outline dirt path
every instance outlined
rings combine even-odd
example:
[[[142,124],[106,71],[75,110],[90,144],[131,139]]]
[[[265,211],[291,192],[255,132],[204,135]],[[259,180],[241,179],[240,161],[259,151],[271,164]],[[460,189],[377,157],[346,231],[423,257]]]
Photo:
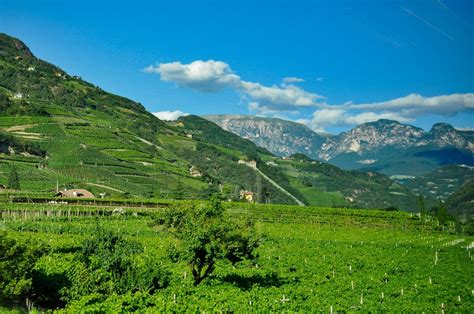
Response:
[[[257,168],[245,163],[245,164],[259,173],[262,177],[273,185],[296,202],[299,206],[306,206],[304,203],[299,200],[294,196],[286,190],[276,182],[270,178],[260,170]]]
[[[94,183],[85,183],[88,185],[97,186],[95,187],[100,187],[115,191],[120,193],[124,193],[124,191],[118,189],[103,185]]]

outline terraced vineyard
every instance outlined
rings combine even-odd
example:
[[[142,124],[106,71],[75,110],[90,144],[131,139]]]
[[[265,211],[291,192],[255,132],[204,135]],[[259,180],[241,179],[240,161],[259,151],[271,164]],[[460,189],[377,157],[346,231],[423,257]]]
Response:
[[[123,235],[127,239],[137,241],[143,245],[143,255],[170,271],[170,279],[167,285],[153,292],[131,292],[105,296],[91,295],[61,304],[69,310],[120,311],[139,311],[145,309],[176,311],[259,311],[263,310],[286,311],[318,311],[327,312],[348,311],[471,312],[474,308],[474,269],[471,254],[474,238],[454,233],[453,226],[440,227],[430,218],[422,219],[409,213],[305,207],[281,205],[257,205],[237,203],[224,203],[226,210],[231,216],[251,219],[256,223],[257,230],[266,238],[258,249],[258,259],[253,263],[244,262],[235,266],[221,262],[212,276],[197,286],[193,285],[186,264],[172,263],[166,256],[169,245],[174,245],[176,239],[154,224],[155,215],[168,206],[180,207],[203,206],[204,202],[176,201],[143,204],[139,203],[104,203],[94,205],[1,203],[0,208],[2,216],[1,227],[9,236],[19,240],[32,238],[51,246],[51,250],[38,261],[35,268],[46,282],[61,279],[71,265],[84,240],[93,238],[98,225]]]

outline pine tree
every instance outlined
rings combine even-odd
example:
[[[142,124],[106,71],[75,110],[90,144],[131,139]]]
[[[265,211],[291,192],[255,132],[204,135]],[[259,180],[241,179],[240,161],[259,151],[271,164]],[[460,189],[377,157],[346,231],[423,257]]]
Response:
[[[443,201],[440,198],[439,201],[437,212],[437,217],[440,225],[445,225],[448,217],[446,208]]]
[[[20,190],[20,182],[18,173],[15,165],[12,165],[11,167],[9,176],[8,181],[8,188],[14,190]]]
[[[256,174],[256,197],[255,201],[258,203],[263,203],[262,183],[262,179],[260,175],[258,174]]]
[[[420,193],[418,203],[419,201],[419,206],[420,214],[421,218],[425,218],[427,212],[423,195],[422,196]]]

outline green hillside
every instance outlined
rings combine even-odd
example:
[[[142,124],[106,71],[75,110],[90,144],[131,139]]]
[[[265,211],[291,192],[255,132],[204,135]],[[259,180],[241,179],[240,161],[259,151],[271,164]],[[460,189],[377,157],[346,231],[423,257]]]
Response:
[[[293,204],[297,201],[311,205],[379,208],[393,207],[416,212],[416,200],[412,194],[381,175],[346,171],[321,163],[314,165],[312,161],[284,161],[249,141],[222,129],[214,123],[196,116],[181,117],[178,121],[166,123],[153,116],[139,103],[109,93],[77,77],[69,75],[55,66],[36,58],[20,40],[1,34],[0,39],[0,139],[0,184],[6,185],[13,165],[18,171],[22,190],[51,196],[57,188],[85,188],[98,195],[104,193],[108,197],[140,197],[168,199],[202,199],[218,192],[224,200],[240,200],[242,191],[253,192],[253,200],[262,203]],[[257,170],[242,162],[256,161]]]
[[[110,196],[125,196],[200,199],[217,192],[227,199],[238,200],[240,190],[259,192],[261,202],[294,203],[291,199],[259,176],[256,172],[244,165],[237,164],[238,159],[253,160],[260,154],[272,154],[228,132],[221,138],[219,131],[225,132],[214,124],[201,127],[200,123],[205,120],[188,118],[185,129],[179,125],[168,125],[146,111],[141,104],[106,92],[95,86],[76,77],[70,76],[58,68],[36,58],[22,42],[6,35],[0,35],[0,132],[0,183],[6,185],[8,176],[13,164],[18,168],[22,190],[51,194],[57,188],[87,188],[96,194],[105,193]],[[189,138],[192,133],[196,138]]]
[[[10,146],[13,152],[6,153],[4,148],[0,163],[0,183],[5,181],[12,163],[16,165],[19,171],[22,190],[27,190],[47,192],[53,191],[58,183],[60,187],[84,187],[97,193],[102,192],[109,194],[153,195],[157,192],[164,196],[176,194],[178,181],[186,186],[190,196],[198,197],[207,184],[189,177],[187,170],[187,162],[168,152],[161,149],[156,134],[171,135],[177,133],[144,109],[142,105],[127,99],[110,94],[76,77],[71,77],[56,67],[34,57],[22,42],[5,35],[0,35],[0,85],[1,101],[0,128],[10,136],[2,136],[3,147]],[[22,149],[25,144],[40,148],[41,154]]]
[[[384,175],[373,172],[346,171],[326,163],[313,160],[302,154],[296,154],[284,159],[276,159],[267,167],[280,168],[289,179],[292,186],[300,191],[309,202],[310,204],[320,206],[341,206],[357,208],[378,208],[382,209],[393,207],[414,212],[418,211],[416,204],[416,198],[411,191],[402,185],[394,182]]]
[[[426,197],[430,197],[446,199],[453,193],[461,188],[467,182],[474,180],[474,167],[462,165],[447,165],[427,174],[413,178],[409,177],[393,177],[398,181],[410,188],[415,192],[423,195]]]
[[[411,191],[402,185],[394,182],[384,175],[370,172],[345,171],[326,163],[315,161],[303,154],[296,154],[284,159],[272,155],[265,150],[258,147],[250,141],[239,137],[234,134],[220,128],[214,123],[196,116],[186,116],[170,124],[182,129],[188,134],[192,134],[193,139],[200,141],[202,151],[206,146],[206,151],[218,150],[220,154],[228,153],[234,156],[235,160],[251,156],[257,163],[258,168],[300,200],[309,205],[326,206],[341,206],[357,208],[383,208],[394,207],[410,211],[418,211],[416,198]],[[206,172],[212,173],[215,168],[207,161],[199,165],[204,168]],[[225,172],[229,170],[222,170],[225,164],[217,167]],[[200,163],[196,156],[195,163]],[[268,200],[268,195],[261,200]],[[236,167],[232,164],[231,169]],[[234,150],[243,147],[238,151]],[[201,143],[209,143],[205,145]]]
[[[472,221],[474,216],[474,180],[471,179],[464,184],[460,189],[448,197],[446,201],[446,207],[450,213],[456,216],[461,217],[462,220],[468,220]]]

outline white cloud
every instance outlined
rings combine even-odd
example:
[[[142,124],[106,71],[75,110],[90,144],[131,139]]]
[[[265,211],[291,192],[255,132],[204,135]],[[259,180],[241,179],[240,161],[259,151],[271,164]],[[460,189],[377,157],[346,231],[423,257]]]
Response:
[[[198,60],[188,64],[183,64],[179,62],[161,63],[155,66],[150,66],[144,69],[145,72],[150,73],[155,73],[159,74],[162,80],[167,81],[174,82],[179,86],[192,88],[204,92],[214,92],[229,86],[236,86],[240,81],[240,77],[234,74],[230,68],[229,65],[223,62],[211,60],[207,61]]]
[[[353,126],[382,119],[395,120],[404,123],[412,122],[414,119],[405,117],[393,112],[376,113],[372,112],[364,112],[358,113],[350,112],[342,108],[337,108],[338,106],[334,106],[334,109],[328,109],[328,108],[317,110],[313,113],[311,119],[301,119],[299,122],[304,124],[318,132],[325,132],[326,127],[339,126]]]
[[[474,110],[474,94],[458,94],[444,95],[432,97],[424,97],[418,94],[413,94],[387,101],[381,102],[362,104],[356,104],[349,102],[338,106],[324,105],[318,110],[314,112],[311,119],[303,119],[300,121],[315,130],[321,131],[328,127],[335,126],[353,126],[382,119],[386,119],[395,120],[404,123],[414,122],[418,115],[427,114],[436,114],[446,116],[452,116],[460,112],[469,111]]]
[[[272,117],[279,118],[287,120],[289,120],[288,115],[298,115],[301,113],[297,110],[285,111],[284,113],[280,110],[274,110],[265,106],[261,106],[259,103],[255,102],[249,102],[248,105],[249,114],[253,114],[257,116]]]
[[[472,127],[455,127],[456,130],[463,131],[474,131],[474,128]]]
[[[266,107],[267,109],[279,111],[291,111],[298,107],[307,107],[316,106],[316,99],[322,99],[325,97],[312,93],[308,92],[294,85],[286,85],[281,87],[275,86],[269,87],[256,83],[241,81],[240,87],[239,89],[246,95],[252,99],[252,101],[258,103],[259,107]]]
[[[383,102],[363,104],[351,104],[347,106],[347,108],[359,110],[367,110],[378,111],[383,110],[396,111],[400,111],[402,115],[409,117],[414,117],[420,114],[429,113],[438,114],[446,116],[451,116],[461,111],[474,110],[474,93],[468,93],[464,94],[458,94],[444,95],[432,97],[424,97],[418,94],[410,94],[406,96]]]
[[[189,114],[178,110],[174,111],[164,111],[154,112],[153,115],[154,115],[160,119],[160,120],[173,121],[177,120],[177,119],[182,116],[186,116]]]
[[[305,80],[301,78],[295,77],[286,77],[283,79],[283,83],[287,84],[292,83],[297,83],[304,82]]]
[[[224,88],[228,87],[233,89],[240,93],[250,103],[254,103],[253,107],[257,106],[267,111],[292,111],[299,107],[317,106],[316,100],[321,99],[325,97],[304,90],[290,83],[302,82],[302,79],[295,77],[289,77],[285,78],[281,86],[265,86],[260,83],[245,81],[235,74],[226,62],[210,60],[206,61],[198,60],[185,65],[180,62],[163,63],[145,68],[145,72],[159,74],[162,80],[176,83],[179,86],[191,88],[203,92],[216,92]]]
[[[288,115],[297,115],[301,109],[314,107],[318,109],[308,118],[304,117],[299,120],[312,128],[321,131],[328,127],[335,126],[352,126],[381,119],[392,119],[403,123],[412,122],[421,114],[435,114],[445,116],[452,116],[460,112],[474,111],[474,93],[443,95],[432,97],[425,97],[419,94],[410,94],[406,96],[382,102],[366,103],[354,103],[350,101],[340,105],[330,105],[325,101],[326,97],[308,91],[293,84],[305,81],[297,77],[285,77],[280,85],[266,86],[257,82],[246,81],[236,74],[226,62],[211,60],[206,61],[198,60],[184,65],[180,62],[163,63],[145,68],[145,72],[159,74],[162,81],[173,82],[179,86],[190,88],[203,92],[216,92],[225,88],[230,88],[236,91],[247,104],[250,112],[259,115],[282,117]],[[185,113],[178,111],[172,112],[165,111],[154,114],[163,119],[173,120]],[[316,81],[323,81],[324,77],[317,77]]]

